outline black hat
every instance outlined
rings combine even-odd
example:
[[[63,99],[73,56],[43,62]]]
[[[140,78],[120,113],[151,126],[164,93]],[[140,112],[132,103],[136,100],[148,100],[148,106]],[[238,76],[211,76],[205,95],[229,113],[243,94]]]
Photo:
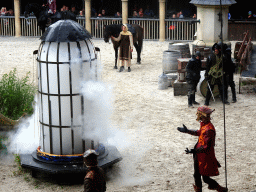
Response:
[[[201,55],[200,51],[196,51],[195,56],[196,58],[197,56],[201,57]]]

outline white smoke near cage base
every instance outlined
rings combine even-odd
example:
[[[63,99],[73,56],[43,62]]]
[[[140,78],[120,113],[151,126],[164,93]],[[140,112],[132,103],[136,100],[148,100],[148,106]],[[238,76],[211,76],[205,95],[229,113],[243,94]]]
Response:
[[[35,99],[34,101],[35,105],[34,108],[34,112],[31,116],[24,119],[19,123],[19,127],[14,132],[10,132],[9,135],[9,144],[7,148],[9,153],[18,154],[29,154],[35,151],[39,145],[39,137],[40,139],[39,132],[39,123],[37,99],[37,95],[35,95]]]
[[[112,179],[116,179],[121,186],[143,185],[149,182],[152,178],[152,174],[145,170],[141,172],[136,170],[143,160],[143,158],[152,147],[146,140],[144,137],[145,128],[140,127],[140,131],[132,134],[128,134],[120,129],[126,130],[128,126],[136,117],[127,117],[124,123],[120,125],[115,125],[110,121],[114,110],[113,103],[115,99],[113,93],[113,86],[96,80],[89,80],[91,81],[82,81],[81,86],[81,93],[84,97],[84,107],[85,109],[83,118],[84,124],[83,137],[86,139],[91,139],[107,145],[112,145],[118,148],[119,151],[123,157],[123,159],[119,164],[118,168],[114,168],[107,172],[107,176]],[[94,79],[96,69],[92,67],[89,73],[90,78]],[[95,75],[99,76],[99,72]]]

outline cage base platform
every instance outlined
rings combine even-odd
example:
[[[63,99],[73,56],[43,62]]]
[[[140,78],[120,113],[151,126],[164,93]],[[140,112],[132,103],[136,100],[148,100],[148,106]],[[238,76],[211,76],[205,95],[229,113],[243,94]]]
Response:
[[[32,170],[32,177],[34,172],[43,172],[53,174],[76,174],[81,173],[79,174],[84,174],[87,172],[87,168],[83,164],[83,162],[64,163],[60,163],[50,162],[48,163],[45,161],[38,160],[38,158],[35,158],[36,154],[36,152],[35,152],[31,154],[21,154],[20,156],[21,166],[25,168],[28,168]],[[106,146],[106,151],[107,155],[106,156],[105,154],[103,158],[98,159],[98,166],[102,168],[103,169],[105,169],[122,160],[121,154],[119,152],[115,146]]]

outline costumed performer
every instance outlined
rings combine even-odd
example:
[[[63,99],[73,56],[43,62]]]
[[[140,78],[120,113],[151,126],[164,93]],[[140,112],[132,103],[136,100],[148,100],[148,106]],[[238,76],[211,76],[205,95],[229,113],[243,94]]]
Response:
[[[216,134],[215,129],[213,125],[210,120],[211,120],[211,114],[214,110],[206,106],[202,106],[197,109],[197,118],[196,120],[200,122],[200,130],[189,130],[184,124],[183,127],[177,127],[178,131],[199,137],[197,142],[194,148],[189,150],[187,147],[185,151],[187,155],[192,152],[194,161],[194,178],[195,182],[194,189],[197,192],[202,192],[202,186],[201,175],[204,182],[208,184],[208,188],[211,190],[216,190],[219,192],[227,192],[228,189],[219,185],[216,181],[210,178],[210,176],[215,176],[219,175],[218,167],[221,167],[215,156],[214,145],[215,147],[215,138]]]
[[[200,75],[200,71],[204,70],[202,68],[201,58],[201,54],[198,50],[195,54],[196,55],[192,55],[192,59],[190,59],[186,67],[186,73],[187,71],[186,80],[188,84],[188,107],[193,107],[193,104],[198,105],[199,105],[199,103],[195,101],[195,96],[196,88],[201,76]]]
[[[89,149],[84,153],[83,158],[84,163],[86,166],[88,170],[88,171],[84,179],[84,192],[104,192],[106,191],[106,187],[105,174],[102,168],[98,167],[98,162],[97,160],[98,154],[95,150]]]
[[[128,72],[132,71],[131,70],[130,65],[131,67],[131,63],[133,48],[133,37],[131,32],[129,31],[128,30],[128,26],[125,24],[122,25],[122,30],[119,35],[120,36],[116,38],[112,36],[111,35],[111,39],[115,41],[120,41],[119,56],[119,66],[121,60],[121,66],[119,72],[122,72],[124,69],[125,63],[127,67],[128,65]]]

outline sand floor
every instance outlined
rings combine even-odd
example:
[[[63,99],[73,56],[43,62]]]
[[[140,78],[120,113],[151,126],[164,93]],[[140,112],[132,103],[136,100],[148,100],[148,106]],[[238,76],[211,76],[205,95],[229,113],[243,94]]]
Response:
[[[144,41],[141,65],[136,64],[136,52],[133,53],[131,72],[124,71],[120,73],[113,69],[114,63],[114,51],[111,44],[107,44],[102,40],[93,39],[94,45],[101,49],[102,81],[112,87],[113,101],[113,112],[111,120],[113,125],[117,128],[117,146],[123,157],[122,161],[114,165],[112,169],[107,172],[107,191],[112,192],[158,192],[162,191],[185,192],[193,191],[193,162],[192,155],[186,155],[184,151],[186,147],[192,148],[197,141],[197,137],[192,136],[178,132],[176,128],[184,124],[191,129],[199,129],[199,124],[196,120],[196,108],[187,108],[187,96],[174,96],[174,91],[171,87],[165,90],[158,90],[158,77],[162,72],[162,65],[163,51],[168,49],[169,42]],[[237,103],[225,105],[225,120],[227,140],[227,177],[229,191],[244,192],[256,190],[256,161],[255,142],[256,128],[255,124],[256,110],[256,96],[249,86],[243,86],[241,94],[237,94]],[[0,37],[0,77],[14,68],[17,68],[17,72],[20,77],[30,71],[32,80],[36,64],[33,51],[38,49],[40,42],[39,38],[30,38]],[[33,192],[68,191],[83,191],[83,185],[60,185],[35,179],[29,175],[18,175],[14,174],[18,169],[16,164],[13,160],[2,157],[0,164],[0,191],[6,192],[25,191]],[[216,129],[216,143],[215,150],[216,156],[221,165],[219,176],[214,177],[221,185],[225,185],[224,152],[224,116],[222,104],[218,98],[215,102],[211,101],[210,106],[216,110],[212,115],[212,122]],[[195,99],[203,105],[205,98],[198,92]],[[238,75],[234,76],[238,93]],[[203,182],[203,191],[208,192],[207,185]]]

